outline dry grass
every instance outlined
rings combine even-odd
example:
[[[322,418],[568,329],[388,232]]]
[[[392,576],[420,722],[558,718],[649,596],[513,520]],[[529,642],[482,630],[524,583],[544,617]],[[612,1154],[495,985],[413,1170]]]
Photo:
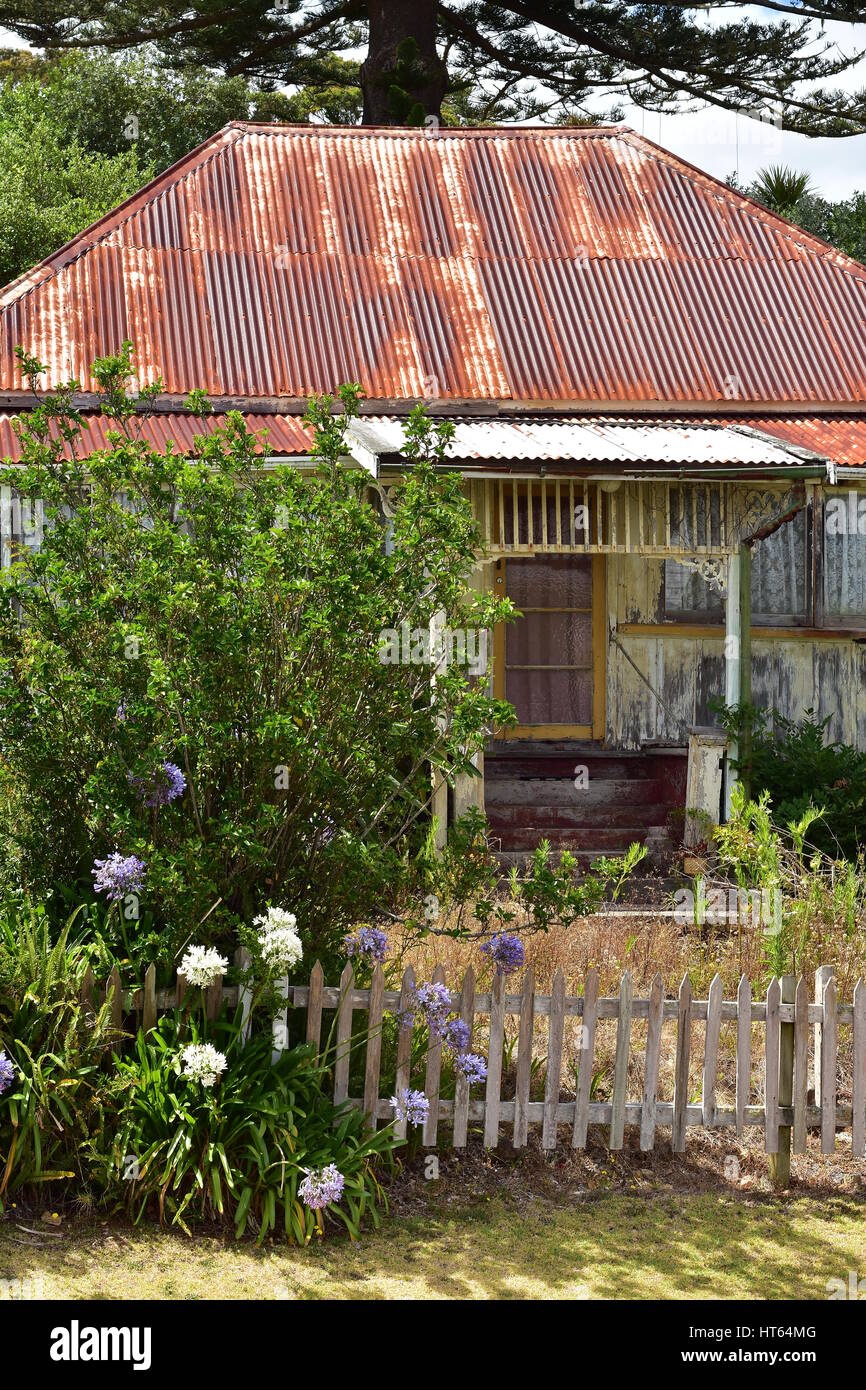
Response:
[[[741,973],[752,982],[753,999],[762,999],[769,978],[759,933],[745,928],[740,932],[706,926],[702,929],[686,928],[673,917],[650,912],[619,913],[607,912],[580,921],[567,929],[560,927],[525,937],[527,964],[534,967],[537,993],[549,993],[557,969],[563,969],[567,994],[580,994],[589,969],[599,972],[601,995],[617,995],[623,971],[628,967],[633,977],[635,995],[646,997],[657,971],[662,975],[666,996],[675,996],[684,973],[689,973],[696,998],[706,998],[715,973],[722,977],[725,999],[735,999]],[[399,952],[401,967],[411,962],[418,978],[429,979],[436,965],[442,965],[447,982],[456,989],[470,962],[479,972],[479,988],[489,987],[491,975],[479,956],[477,943],[434,934],[420,940],[406,937]],[[835,964],[839,999],[850,1003],[857,978],[866,974],[866,931],[851,935],[839,931],[819,932],[797,966],[809,977],[820,964]],[[611,1097],[617,1021],[600,1020],[596,1036],[593,1098],[602,1101]],[[736,1022],[723,1021],[719,1041],[718,1104],[733,1107],[736,1069]],[[566,1019],[562,1071],[563,1099],[572,1098],[580,1054],[578,1021]],[[641,1100],[646,1023],[632,1021],[628,1100]],[[676,1023],[668,1019],[663,1027],[658,1094],[666,1100],[673,1096]],[[838,1102],[850,1102],[851,1029],[839,1027]],[[696,1020],[692,1027],[690,1101],[701,1095],[704,1025]],[[547,1044],[547,1018],[535,1021],[534,1054],[538,1061],[533,1083],[533,1098],[542,1098]],[[518,1016],[506,1016],[507,1063],[503,1083],[503,1098],[513,1095]],[[752,1104],[762,1103],[763,1030],[755,1024],[752,1040]],[[486,1044],[484,1019],[476,1025],[476,1046]],[[511,991],[519,992],[521,976],[512,976]]]

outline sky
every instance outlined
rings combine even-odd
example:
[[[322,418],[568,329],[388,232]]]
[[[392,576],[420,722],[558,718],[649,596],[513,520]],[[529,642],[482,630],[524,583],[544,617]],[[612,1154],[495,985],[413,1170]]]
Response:
[[[624,122],[650,139],[721,180],[736,172],[742,185],[748,185],[760,169],[772,164],[784,164],[811,175],[815,191],[834,201],[848,197],[856,190],[866,188],[866,135],[836,139],[814,139],[780,130],[770,122],[716,110],[662,116],[627,106]],[[823,33],[846,54],[866,49],[866,24],[827,23]],[[866,58],[838,80],[837,85],[852,91],[866,87]],[[741,11],[710,6],[706,8],[705,21],[709,25],[734,19]],[[22,41],[0,29],[0,46],[26,47]],[[753,6],[742,10],[766,21],[769,13]]]
[[[835,139],[814,139],[780,130],[769,122],[756,121],[744,115],[711,110],[673,116],[661,116],[631,107],[626,110],[626,123],[645,136],[722,180],[735,171],[742,185],[748,184],[760,168],[779,163],[810,174],[817,192],[834,201],[849,197],[855,190],[866,188],[866,135]],[[866,49],[866,24],[827,23],[824,34],[847,55]],[[866,59],[832,84],[850,91],[866,88]],[[727,22],[738,14],[738,10],[707,13],[707,23],[713,23],[719,14]],[[743,11],[766,21],[768,13],[751,6]]]

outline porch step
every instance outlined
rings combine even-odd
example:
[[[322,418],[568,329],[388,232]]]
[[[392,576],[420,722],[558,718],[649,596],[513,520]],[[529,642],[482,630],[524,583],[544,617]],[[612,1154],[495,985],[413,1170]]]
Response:
[[[496,858],[506,873],[514,866],[520,871],[526,870],[532,857],[532,850],[502,850],[497,853]],[[619,849],[614,851],[580,850],[570,850],[578,862],[580,874],[585,874],[591,867],[592,863],[604,854],[607,858],[620,857],[625,854],[627,846],[623,846]],[[559,860],[561,851],[551,851],[551,860],[556,864]]]
[[[528,752],[492,753],[488,750],[485,756],[485,765],[492,779],[511,778],[547,778],[574,779],[578,767],[586,769],[588,781],[626,780],[630,782],[656,779],[659,775],[656,758],[636,754],[609,756],[578,750],[568,754],[558,753]]]
[[[659,778],[630,779],[626,778],[595,778],[590,774],[585,785],[575,786],[575,778],[547,777],[522,777],[495,775],[486,778],[485,793],[486,804],[491,811],[503,807],[526,807],[573,808],[590,815],[599,808],[618,804],[651,806],[666,804],[666,790]]]
[[[531,825],[544,831],[616,828],[639,828],[642,836],[648,827],[666,825],[669,807],[656,801],[642,803],[636,798],[634,802],[625,799],[619,804],[598,798],[593,805],[576,799],[580,795],[572,791],[572,804],[552,803],[549,799],[551,789],[547,787],[543,792],[546,802],[536,801],[530,805],[487,802],[488,820],[491,827],[507,833],[514,827],[527,827]]]
[[[615,911],[624,911],[650,908],[670,910],[672,897],[675,891],[683,886],[683,880],[677,877],[642,874],[627,880],[623,886],[618,897]],[[502,851],[497,857],[506,874],[515,866],[519,871],[525,871],[532,857],[529,851]],[[585,873],[600,855],[594,851],[572,851],[579,862],[580,873]],[[619,851],[610,853],[607,857],[619,857],[626,852],[624,845]],[[551,851],[551,858],[554,863],[559,861],[561,851]]]
[[[669,844],[670,811],[685,804],[686,750],[662,748],[633,753],[600,749],[596,744],[562,741],[538,742],[516,741],[496,744],[485,756],[485,800],[491,835],[500,848],[498,856],[504,867],[524,862],[542,840],[547,840],[554,856],[566,849],[577,856],[583,869],[601,855],[620,856],[634,843],[646,844],[652,853],[647,858],[663,861]],[[586,769],[586,785],[575,785],[577,768]]]
[[[595,856],[622,853],[634,842],[645,843],[649,827],[630,825],[623,827],[594,828],[584,827],[575,828],[525,824],[502,828],[491,827],[492,839],[500,841],[502,850],[533,850],[541,840],[547,840],[552,849],[566,849],[576,852],[590,852]]]

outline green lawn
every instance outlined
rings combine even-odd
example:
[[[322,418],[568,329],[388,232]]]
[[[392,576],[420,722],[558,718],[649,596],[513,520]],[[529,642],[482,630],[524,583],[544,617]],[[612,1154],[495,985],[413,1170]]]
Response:
[[[866,1210],[861,1202],[843,1198],[748,1202],[715,1194],[639,1198],[612,1195],[559,1207],[538,1199],[522,1214],[497,1199],[460,1211],[391,1219],[355,1247],[339,1237],[302,1251],[276,1246],[260,1251],[248,1244],[141,1229],[97,1227],[64,1230],[62,1236],[43,1236],[41,1249],[14,1242],[26,1239],[12,1221],[0,1226],[0,1273],[7,1278],[42,1275],[47,1298],[406,1298],[714,1298],[827,1299],[827,1280],[866,1273]]]

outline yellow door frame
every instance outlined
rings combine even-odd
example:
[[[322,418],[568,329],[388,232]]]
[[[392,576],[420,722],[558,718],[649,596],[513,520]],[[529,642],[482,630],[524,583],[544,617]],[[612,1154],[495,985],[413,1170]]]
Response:
[[[607,646],[606,613],[606,571],[604,555],[593,555],[591,575],[592,586],[591,629],[592,655],[593,707],[592,724],[557,724],[517,725],[510,729],[498,731],[497,738],[539,740],[562,739],[579,739],[603,742],[606,728],[606,668]],[[506,623],[499,623],[494,627],[493,642],[493,679],[494,697],[505,700],[505,657]],[[506,595],[505,568],[508,560],[503,557],[494,562],[494,591],[500,596]],[[522,555],[516,558],[523,560],[531,557]]]

